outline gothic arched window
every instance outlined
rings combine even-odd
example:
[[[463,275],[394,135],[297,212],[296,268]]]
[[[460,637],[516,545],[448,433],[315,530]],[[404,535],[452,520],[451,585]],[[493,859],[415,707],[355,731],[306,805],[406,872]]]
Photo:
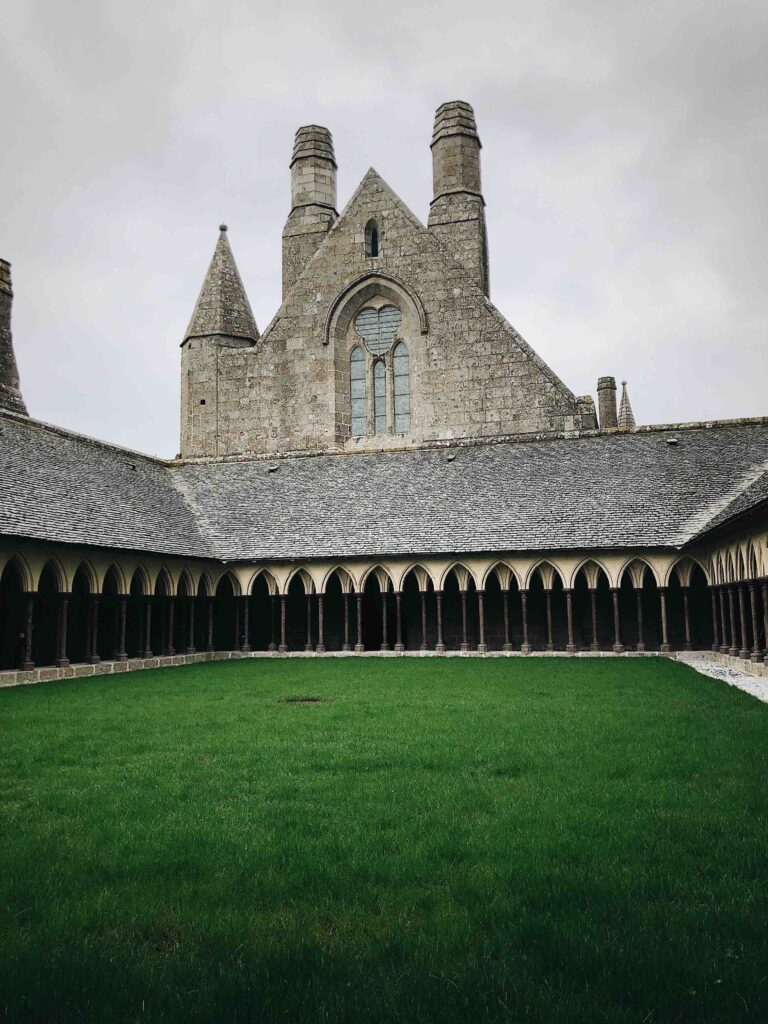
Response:
[[[366,256],[370,258],[379,257],[379,232],[377,224],[375,220],[370,220],[367,224],[365,230],[365,246]]]
[[[374,412],[375,434],[380,435],[385,434],[387,430],[386,389],[386,369],[383,360],[377,360],[374,364]]]
[[[363,436],[366,432],[367,407],[366,396],[366,358],[361,348],[357,345],[352,351],[350,357],[351,416],[351,433],[353,437]]]
[[[394,420],[394,427],[395,433],[406,433],[410,431],[410,391],[409,368],[409,355],[407,347],[404,342],[399,342],[396,346],[393,353]]]

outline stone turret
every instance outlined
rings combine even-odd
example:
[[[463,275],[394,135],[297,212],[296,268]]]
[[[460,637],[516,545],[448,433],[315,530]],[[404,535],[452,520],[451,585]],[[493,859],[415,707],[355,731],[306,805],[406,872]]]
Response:
[[[622,430],[628,430],[634,428],[636,425],[634,416],[627,390],[627,382],[622,380],[622,394],[618,416],[618,427]]]
[[[181,456],[190,457],[218,454],[219,402],[225,403],[232,396],[220,394],[226,383],[219,380],[220,366],[219,352],[223,349],[252,348],[259,338],[259,332],[228,239],[226,224],[221,226],[215,249],[182,344],[181,375]]]
[[[428,224],[430,231],[441,239],[453,257],[465,266],[484,293],[489,294],[488,249],[483,200],[481,188],[480,157],[481,144],[472,107],[464,101],[452,101],[441,105],[436,112],[431,146],[433,161],[433,199],[431,203]]]
[[[13,295],[11,280],[11,264],[0,258],[0,409],[5,409],[21,415],[28,415],[20,390],[19,377],[12,343],[11,324],[12,301]]]
[[[336,208],[337,197],[336,164],[331,133],[327,128],[310,125],[298,129],[295,138],[291,166],[291,210],[283,231],[282,292],[284,298],[322,242],[338,216]]]
[[[599,426],[601,430],[614,429],[618,427],[616,388],[616,382],[614,376],[605,376],[598,379],[597,389],[598,395],[599,419]]]

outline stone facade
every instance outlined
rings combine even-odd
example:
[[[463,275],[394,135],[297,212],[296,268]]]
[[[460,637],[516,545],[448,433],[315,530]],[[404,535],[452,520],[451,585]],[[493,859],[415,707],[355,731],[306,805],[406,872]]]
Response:
[[[292,163],[292,208],[283,236],[284,303],[260,339],[233,339],[222,330],[185,340],[182,367],[182,458],[197,458],[243,454],[391,449],[437,441],[595,428],[594,412],[587,400],[576,398],[488,300],[488,261],[480,172],[480,143],[470,105],[452,102],[438,108],[432,145],[435,195],[426,229],[373,169],[369,170],[340,217],[336,215],[336,165],[329,131],[313,126],[298,130]],[[350,401],[350,352],[362,343],[354,322],[359,310],[394,305],[402,320],[397,338],[406,343],[410,362],[410,429],[398,432],[391,410],[384,430],[352,437]],[[366,359],[368,418],[372,424],[375,357]],[[377,253],[371,253],[370,233],[375,228]],[[393,366],[385,355],[389,391]],[[232,258],[229,277],[239,278]],[[248,305],[243,291],[239,303]]]

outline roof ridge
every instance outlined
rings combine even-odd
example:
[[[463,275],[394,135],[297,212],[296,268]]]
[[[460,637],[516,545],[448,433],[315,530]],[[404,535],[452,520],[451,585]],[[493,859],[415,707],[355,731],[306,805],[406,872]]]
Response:
[[[98,447],[143,460],[160,466],[171,467],[178,460],[166,459],[93,437],[52,423],[16,413],[11,410],[0,408],[0,423],[4,420],[11,420],[20,424],[33,427],[65,437],[71,437]]]
[[[682,532],[688,531],[688,535],[684,538],[683,543],[687,543],[707,532],[708,527],[715,519],[722,518],[727,509],[736,503],[741,496],[753,485],[768,474],[768,458],[761,462],[753,464],[743,475],[741,479],[730,490],[694,515],[685,525]]]

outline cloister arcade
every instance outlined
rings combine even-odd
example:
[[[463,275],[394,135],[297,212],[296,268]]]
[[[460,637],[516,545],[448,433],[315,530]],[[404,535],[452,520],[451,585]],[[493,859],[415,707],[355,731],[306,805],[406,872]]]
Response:
[[[416,563],[401,561],[253,565],[116,557],[100,551],[81,552],[24,542],[0,548],[0,671],[142,659],[200,652],[333,652],[616,653],[711,649],[754,661],[765,661],[768,624],[768,542],[759,536],[706,552],[644,555],[596,553],[590,556],[429,559]]]

